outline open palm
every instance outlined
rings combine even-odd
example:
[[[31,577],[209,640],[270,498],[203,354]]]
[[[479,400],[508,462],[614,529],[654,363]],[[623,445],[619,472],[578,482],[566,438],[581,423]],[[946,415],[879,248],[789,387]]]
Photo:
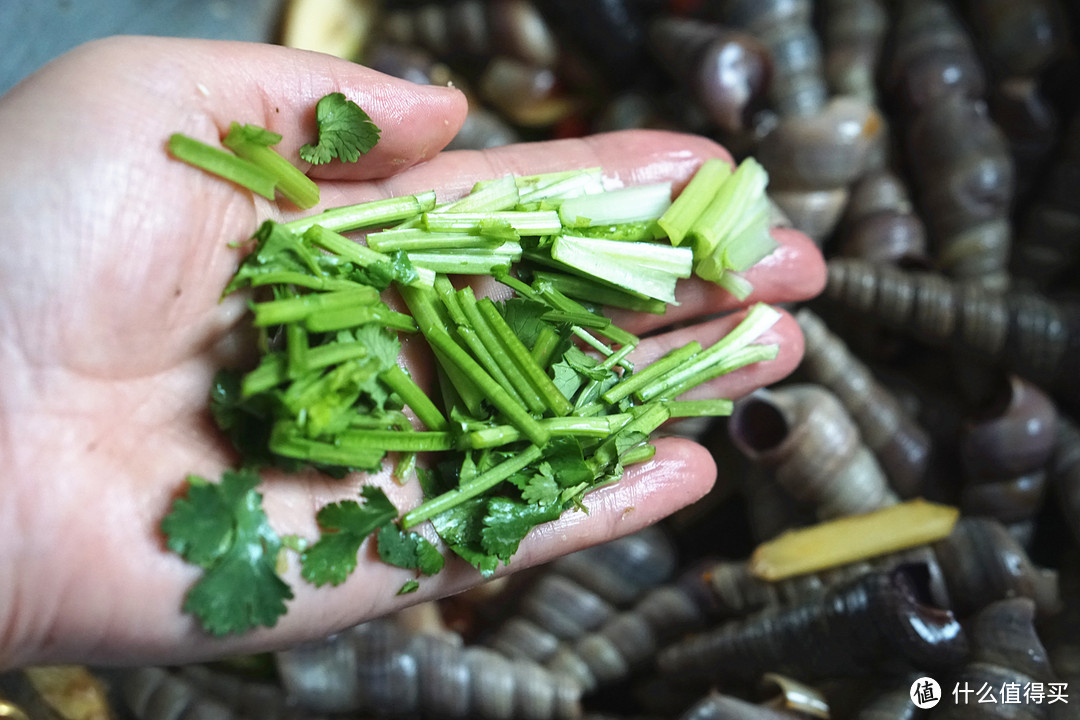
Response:
[[[164,142],[175,131],[214,143],[231,121],[259,124],[283,135],[279,151],[296,162],[296,149],[314,136],[314,104],[325,93],[343,91],[365,108],[383,131],[379,145],[355,165],[334,164],[315,171],[326,207],[436,188],[442,201],[464,194],[478,178],[596,165],[627,184],[666,180],[682,185],[703,160],[724,150],[702,138],[651,131],[479,151],[437,154],[458,130],[467,106],[457,90],[411,85],[326,56],[262,45],[123,37],[84,46],[40,71],[0,100],[0,214],[5,232],[0,260],[0,327],[4,371],[0,403],[0,667],[47,660],[111,662],[178,661],[284,644],[331,631],[421,599],[457,591],[480,579],[470,567],[453,564],[408,600],[393,594],[410,573],[380,564],[362,547],[360,569],[337,589],[315,589],[286,573],[297,595],[278,627],[223,641],[206,637],[179,608],[198,571],[164,549],[159,523],[188,472],[215,479],[236,460],[209,420],[206,395],[215,369],[244,362],[250,349],[241,297],[218,300],[241,255],[231,244],[246,239],[263,219],[296,216],[286,202],[275,205],[169,158]],[[637,529],[698,498],[712,485],[716,472],[708,452],[687,440],[667,439],[651,462],[633,468],[622,482],[589,496],[590,516],[575,513],[532,532],[512,565],[518,569]],[[362,482],[380,483],[400,509],[420,501],[415,481],[400,488],[383,474],[335,481],[311,473],[300,478],[268,476],[261,488],[271,522],[280,532],[315,537],[314,510],[328,502],[354,496]],[[692,319],[737,307],[717,289],[689,283],[679,289],[682,305],[666,317],[621,315],[616,322],[639,333],[678,321],[680,329],[655,335],[636,350],[640,364],[691,338],[711,342],[735,323],[733,316],[690,326]],[[819,292],[824,274],[820,255],[798,232],[776,231],[782,247],[752,272],[756,301],[796,301]],[[787,316],[770,333],[782,345],[779,357],[711,383],[709,393],[736,396],[785,376],[801,357],[801,337]],[[422,342],[405,343],[405,361],[422,370]]]

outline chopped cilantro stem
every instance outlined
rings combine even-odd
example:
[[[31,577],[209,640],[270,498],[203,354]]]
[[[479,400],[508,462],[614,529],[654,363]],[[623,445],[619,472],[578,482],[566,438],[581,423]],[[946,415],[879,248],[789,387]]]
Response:
[[[459,304],[468,324],[467,328],[472,330],[486,352],[498,369],[498,373],[513,390],[512,394],[518,397],[531,413],[541,415],[546,409],[544,402],[535,389],[521,373],[514,360],[496,334],[488,319],[479,311],[478,304],[471,289],[466,287],[456,293]]]
[[[476,308],[492,329],[505,348],[520,374],[524,376],[541,399],[546,407],[559,417],[567,415],[573,410],[572,406],[548,375],[545,369],[534,360],[529,350],[521,341],[510,327],[489,298],[484,298],[476,302]]]
[[[744,348],[775,324],[780,318],[779,311],[762,303],[754,305],[740,323],[725,337],[660,378],[654,383],[640,392],[639,396],[643,401],[666,394],[669,389],[677,386],[698,374],[711,368],[722,364],[728,356]]]
[[[415,322],[409,315],[391,310],[384,305],[380,306],[361,306],[338,308],[317,309],[307,316],[304,323],[311,332],[327,332],[352,328],[369,323],[376,323],[384,327],[405,332],[417,332]]]
[[[648,442],[643,444],[636,446],[628,450],[620,457],[620,462],[625,466],[645,462],[652,459],[656,453],[656,447]]]
[[[334,310],[359,306],[368,306],[379,302],[379,291],[372,286],[358,285],[354,288],[315,294],[309,294],[252,304],[251,308],[254,313],[254,326],[259,327],[289,323],[304,319],[317,310]]]
[[[552,358],[559,344],[560,340],[558,333],[549,325],[544,325],[541,329],[530,351],[533,360],[542,367],[547,368],[551,363]]]
[[[663,391],[648,396],[653,399],[670,400],[679,396],[685,392],[720,376],[751,364],[776,359],[779,349],[776,344],[769,345],[752,345],[734,351],[715,364],[686,378],[677,384],[666,387]]]
[[[549,431],[551,437],[579,437],[603,439],[610,435],[632,418],[629,413],[616,413],[599,417],[584,417],[578,416],[568,417],[546,418],[539,421],[542,426]],[[498,447],[522,440],[523,436],[517,429],[508,424],[469,431],[465,436],[462,443],[465,448],[478,449]]]
[[[479,335],[470,325],[458,325],[457,334],[480,363],[491,375],[494,380],[516,401],[524,405],[525,401],[521,397]]]
[[[454,439],[450,432],[442,431],[418,431],[414,430],[346,429],[336,435],[336,444],[343,450],[407,451],[414,452],[424,452],[447,451],[454,448]]]
[[[507,478],[542,458],[543,452],[536,444],[530,447],[464,483],[457,489],[451,490],[424,502],[416,508],[406,513],[401,520],[401,528],[407,529],[433,517],[489,490]]]
[[[285,356],[277,353],[264,356],[257,367],[244,375],[241,385],[241,396],[246,398],[271,389],[287,381],[290,376],[290,360]],[[353,341],[347,341],[318,346],[305,350],[304,369],[310,371],[324,368],[350,360],[364,357],[369,353],[365,344]]]
[[[380,379],[401,397],[406,406],[410,407],[421,422],[431,430],[445,430],[447,426],[446,419],[427,395],[401,366],[394,364],[380,374]]]
[[[548,441],[549,435],[520,403],[516,401],[466,352],[457,344],[443,328],[443,324],[437,321],[438,316],[435,306],[435,292],[406,287],[402,289],[402,295],[417,321],[421,331],[432,347],[441,354],[442,360],[454,367],[476,387],[483,390],[492,404],[505,415],[508,421],[523,432],[534,444],[542,446]]]
[[[603,399],[610,404],[614,404],[637,392],[694,356],[701,351],[702,347],[697,341],[691,341],[685,345],[672,350],[640,371],[626,376],[602,395]]]
[[[717,399],[693,400],[667,400],[663,401],[672,418],[700,417],[729,416],[733,410],[733,401],[725,398],[715,398]]]
[[[313,226],[318,225],[330,231],[339,233],[379,226],[406,219],[435,208],[436,196],[434,190],[414,195],[394,197],[330,209],[317,214],[284,223],[285,228],[296,233],[303,233]]]
[[[301,209],[307,209],[317,204],[320,197],[319,186],[291,163],[270,147],[281,141],[281,136],[254,125],[244,125],[234,122],[222,143],[239,156],[261,167],[274,178],[278,189],[288,199]]]
[[[268,199],[273,200],[275,196],[275,179],[273,175],[254,163],[185,135],[177,133],[170,136],[168,143],[168,151],[179,160],[230,181]]]
[[[307,370],[308,362],[307,358],[309,350],[309,339],[307,330],[302,325],[291,323],[286,326],[286,346],[288,373],[289,377],[297,377]]]
[[[439,273],[448,274],[491,275],[502,269],[509,269],[515,258],[514,256],[488,251],[477,250],[451,253],[417,252],[408,253],[409,260],[415,265]]]
[[[404,229],[392,229],[368,234],[366,238],[369,247],[380,252],[386,252],[394,250],[416,251],[458,249],[493,248],[502,244],[502,239],[463,232],[434,232],[413,228]]]
[[[662,403],[651,403],[641,407],[642,411],[628,422],[598,447],[592,457],[587,461],[595,473],[601,472],[620,458],[620,444],[627,439],[631,439],[636,435],[640,435],[643,440],[670,418],[670,410]]]
[[[385,448],[357,447],[345,447],[336,442],[328,442],[311,439],[302,435],[294,423],[287,421],[278,421],[274,426],[270,434],[269,448],[274,454],[315,463],[365,469],[374,468],[380,463],[386,452]]]

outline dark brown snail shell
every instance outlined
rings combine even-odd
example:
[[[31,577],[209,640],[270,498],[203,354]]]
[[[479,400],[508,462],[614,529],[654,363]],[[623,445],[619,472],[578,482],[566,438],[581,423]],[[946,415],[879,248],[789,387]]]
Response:
[[[883,0],[826,0],[823,4],[824,16],[823,42],[825,58],[825,73],[830,88],[834,94],[856,96],[873,103],[877,97],[876,79],[879,61],[888,25],[888,13]]]
[[[820,517],[825,518],[868,511],[896,502],[896,497],[888,487],[883,471],[845,409],[833,393],[818,385],[800,384],[759,391],[738,401],[728,424],[729,434],[737,447],[748,457],[771,468],[778,482],[798,499],[815,506]]]
[[[1009,0],[981,0],[964,4],[975,35],[985,49],[990,68],[1000,77],[1033,76],[1043,71],[1066,52],[1069,32],[1063,6],[1056,0],[1027,0],[1020,2]]]
[[[864,174],[852,187],[840,234],[842,238],[841,254],[870,261],[897,264],[919,263],[929,265],[925,226],[914,210],[903,181],[892,171],[880,170]]]
[[[782,116],[816,114],[824,104],[828,94],[825,81],[820,40],[812,24],[812,7],[809,0],[722,0],[718,14],[725,23],[750,32],[769,48],[773,58],[773,74],[769,92],[771,106]]]
[[[1048,481],[1053,490],[1058,505],[1074,538],[1080,543],[1080,430],[1070,417],[1058,416],[1056,445],[1048,469]]]
[[[730,133],[747,131],[752,117],[763,107],[765,92],[770,83],[772,68],[769,51],[749,33],[728,29],[716,24],[690,18],[662,17],[649,24],[649,44],[660,63],[673,77],[685,86],[713,123],[723,131]]]
[[[909,113],[914,113],[946,96],[957,95],[968,98],[980,98],[985,96],[986,78],[971,39],[948,3],[935,0],[903,0],[898,15],[887,69],[885,85],[892,101],[899,104]]]
[[[129,713],[137,720],[162,720],[181,717],[192,720],[255,720],[260,717],[269,720],[297,720],[304,715],[288,704],[280,687],[271,683],[246,680],[199,666],[172,668],[144,666],[111,672],[108,676],[110,683],[116,687]]]
[[[806,717],[802,714],[753,703],[737,697],[716,692],[711,692],[679,716],[680,720],[793,720]]]
[[[1008,285],[1007,270],[1011,233],[1008,215],[1014,192],[1014,167],[1004,136],[990,117],[984,103],[956,94],[940,98],[924,107],[911,123],[907,136],[907,146],[921,210],[929,228],[937,265],[947,273],[961,279],[978,281],[994,289],[1003,289]]]
[[[780,672],[804,681],[846,675],[865,675],[877,668],[910,666],[941,670],[955,666],[965,660],[968,649],[964,631],[949,609],[935,605],[928,595],[926,567],[907,563],[887,572],[865,573],[805,603],[760,612],[689,637],[665,648],[658,656],[658,667],[665,675],[730,682],[736,679],[753,681],[766,671]]]
[[[961,495],[961,508],[966,514],[992,516],[1007,525],[1024,523],[1027,527],[1022,530],[1024,537],[1031,535],[1030,525],[1042,502],[1046,467],[1057,442],[1057,410],[1047,395],[1029,382],[1011,375],[1003,384],[1001,391],[984,410],[971,419],[961,438],[960,455],[968,478]]]

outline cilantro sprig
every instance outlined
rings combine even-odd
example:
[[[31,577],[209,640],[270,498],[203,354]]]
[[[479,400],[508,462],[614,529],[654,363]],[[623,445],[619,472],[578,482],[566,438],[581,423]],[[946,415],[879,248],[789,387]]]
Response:
[[[361,154],[365,154],[373,148],[379,139],[381,131],[372,121],[366,112],[342,93],[331,93],[320,99],[316,107],[316,120],[318,128],[318,142],[314,145],[306,144],[301,147],[299,153],[302,159],[315,165],[326,164],[335,157],[344,162],[356,162]]]
[[[273,626],[286,611],[285,601],[294,597],[291,589],[277,574],[276,565],[282,542],[270,525],[261,505],[262,496],[254,490],[260,479],[256,473],[249,471],[226,471],[218,484],[197,476],[189,476],[185,495],[176,499],[162,524],[168,547],[189,562],[203,568],[204,574],[187,593],[183,609],[197,617],[207,631],[215,635],[241,633],[260,625]]]

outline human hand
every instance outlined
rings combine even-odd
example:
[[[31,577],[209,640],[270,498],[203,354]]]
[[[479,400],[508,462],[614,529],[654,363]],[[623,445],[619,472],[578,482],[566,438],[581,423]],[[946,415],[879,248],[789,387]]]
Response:
[[[325,93],[343,91],[365,108],[383,132],[379,144],[356,164],[314,167],[325,208],[435,188],[443,201],[462,195],[479,179],[595,165],[626,184],[671,180],[680,188],[705,158],[725,153],[705,138],[658,132],[635,132],[474,152],[437,153],[456,133],[467,111],[464,96],[454,89],[417,86],[326,56],[264,45],[121,37],[85,45],[50,65],[0,99],[0,153],[6,160],[0,183],[0,212],[6,232],[0,262],[0,320],[5,372],[0,401],[0,667],[48,661],[112,663],[175,662],[274,647],[321,635],[421,600],[456,592],[481,580],[472,568],[454,561],[409,597],[394,594],[411,572],[381,564],[364,545],[358,570],[341,587],[317,589],[299,580],[296,566],[285,574],[297,595],[276,627],[226,639],[209,638],[180,607],[199,571],[166,549],[159,524],[188,472],[216,480],[236,460],[207,415],[207,395],[213,373],[247,358],[243,298],[218,299],[241,255],[230,243],[245,240],[264,218],[288,220],[299,214],[285,203],[273,204],[168,157],[164,142],[175,131],[215,143],[232,121],[261,125],[285,137],[277,149],[296,162],[298,147],[314,136],[314,105]],[[622,480],[587,497],[590,514],[570,513],[526,537],[510,569],[520,569],[641,528],[702,497],[717,475],[709,452],[687,439],[660,439],[654,460],[629,469]],[[688,281],[679,287],[680,305],[664,317],[618,314],[615,321],[636,334],[681,324],[640,344],[631,359],[642,365],[691,338],[711,343],[736,324],[738,315],[691,324],[698,318],[760,300],[775,303],[807,299],[824,286],[824,265],[815,247],[798,232],[776,230],[782,247],[748,274],[756,292],[742,305],[714,286]],[[316,537],[315,510],[329,502],[356,496],[361,483],[380,484],[399,509],[409,509],[421,499],[416,481],[399,487],[387,472],[337,481],[311,472],[299,478],[267,473],[260,489],[270,521],[279,532]],[[802,343],[796,324],[786,314],[764,339],[781,344],[779,357],[711,382],[708,394],[735,397],[786,376],[801,359]],[[423,349],[406,341],[404,362],[421,371]]]

